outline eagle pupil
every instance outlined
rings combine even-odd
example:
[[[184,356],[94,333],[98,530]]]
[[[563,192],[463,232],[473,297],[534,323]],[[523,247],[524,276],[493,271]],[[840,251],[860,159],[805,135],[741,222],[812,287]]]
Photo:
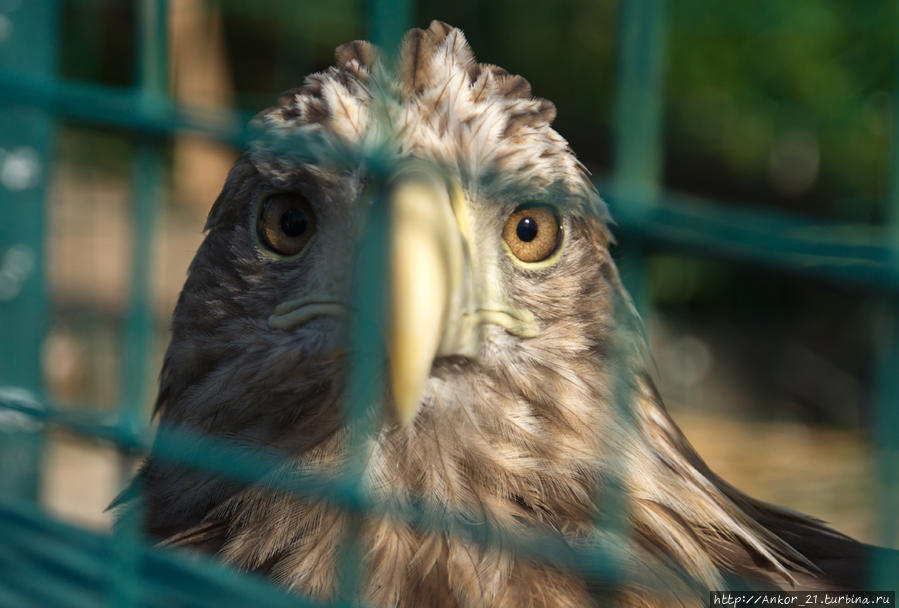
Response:
[[[536,221],[528,216],[519,221],[516,230],[516,234],[519,240],[526,242],[532,241],[538,235],[538,226]]]
[[[285,211],[282,215],[280,221],[280,226],[284,234],[290,237],[296,237],[300,236],[306,231],[308,224],[308,218],[305,212],[297,207],[293,207]]]

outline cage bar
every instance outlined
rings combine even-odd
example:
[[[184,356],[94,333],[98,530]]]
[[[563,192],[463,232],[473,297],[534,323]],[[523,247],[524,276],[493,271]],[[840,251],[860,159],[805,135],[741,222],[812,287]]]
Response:
[[[48,113],[8,99],[0,119],[0,320],[0,391],[39,403],[44,397],[41,357],[41,350],[48,322],[49,311],[45,270],[45,200],[51,164],[51,150],[55,133],[54,120]],[[20,5],[2,16],[6,21],[5,36],[0,42],[0,70],[14,68],[44,78],[54,78],[57,63],[58,9],[56,0],[35,0]],[[0,412],[0,495],[37,499],[41,477],[40,468],[44,440],[41,429],[31,420],[9,411]],[[34,40],[44,40],[45,44],[35,45]]]
[[[178,107],[167,98],[167,0],[141,0],[137,39],[139,84],[133,90],[60,82],[54,74],[59,6],[55,0],[28,0],[11,12],[12,34],[0,41],[0,101],[8,111],[0,122],[0,318],[16,320],[0,325],[0,425],[11,416],[31,430],[54,424],[120,445],[124,463],[151,444],[145,418],[146,377],[153,325],[150,280],[151,247],[165,172],[157,137],[188,130],[242,145],[250,138],[239,116]],[[739,259],[883,293],[884,315],[876,429],[882,494],[879,499],[882,543],[895,544],[899,535],[899,447],[894,436],[899,426],[899,316],[899,136],[899,121],[893,121],[893,154],[889,203],[892,215],[888,233],[822,223],[810,230],[807,219],[758,210],[725,213],[662,191],[662,109],[665,51],[665,0],[626,0],[621,3],[613,181],[609,187],[613,212],[625,232],[643,240]],[[122,395],[115,419],[51,407],[42,392],[40,353],[48,306],[44,277],[44,209],[46,172],[53,135],[53,114],[136,132],[133,184],[132,280],[125,331]],[[139,536],[139,511],[131,511],[111,538],[66,526],[15,497],[36,498],[42,440],[39,432],[0,430],[0,533],[7,541],[0,546],[0,603],[27,599],[87,606],[101,596],[114,606],[157,604],[161,597],[205,605],[239,598],[266,606],[313,605],[223,566],[152,549]],[[356,605],[362,573],[358,533],[363,515],[390,516],[427,530],[458,534],[481,544],[498,540],[457,514],[432,513],[419,504],[403,510],[375,503],[362,489],[365,441],[376,428],[367,416],[383,360],[371,354],[380,349],[384,301],[374,297],[384,286],[386,207],[376,203],[364,242],[355,307],[367,315],[357,319],[354,345],[365,354],[350,361],[347,407],[354,447],[346,477],[334,480],[304,476],[262,480],[274,489],[328,501],[352,514],[355,524],[347,531],[342,556],[340,605]],[[224,442],[162,429],[155,446],[162,457],[251,481],[283,464],[277,457],[248,453]],[[613,553],[568,553],[560,538],[533,537],[500,540],[525,556],[551,558],[572,569],[615,574]],[[370,36],[391,58],[411,20],[411,0],[371,0],[368,6]],[[633,294],[644,311],[649,307],[642,251],[638,246],[621,266]],[[885,558],[875,560],[874,586],[887,589],[896,580],[895,564]],[[628,415],[628,390],[615,390],[622,415]],[[389,170],[388,156],[369,158],[376,172]],[[624,492],[618,491],[617,516],[625,515]],[[899,71],[893,111],[899,116]],[[614,530],[625,523],[614,517],[605,522]]]

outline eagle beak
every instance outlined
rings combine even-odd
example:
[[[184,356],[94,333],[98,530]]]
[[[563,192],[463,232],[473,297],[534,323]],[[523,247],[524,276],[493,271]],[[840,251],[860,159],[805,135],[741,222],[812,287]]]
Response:
[[[389,259],[390,272],[388,334],[387,344],[390,361],[390,375],[396,418],[401,425],[408,426],[415,418],[433,362],[447,336],[448,325],[457,325],[451,320],[461,308],[466,295],[463,277],[466,268],[463,238],[456,215],[464,205],[461,191],[430,171],[414,169],[394,178],[389,195],[390,214]]]

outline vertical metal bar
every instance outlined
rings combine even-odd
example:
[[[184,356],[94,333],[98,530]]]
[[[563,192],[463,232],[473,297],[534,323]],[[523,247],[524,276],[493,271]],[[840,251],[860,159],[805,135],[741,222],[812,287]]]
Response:
[[[353,297],[355,314],[354,318],[353,341],[349,363],[346,396],[346,420],[348,435],[348,461],[343,481],[346,493],[363,500],[367,499],[364,482],[370,439],[377,431],[381,415],[377,409],[382,394],[385,365],[383,328],[387,309],[386,293],[383,288],[387,254],[388,211],[384,196],[377,196],[370,210],[359,251]],[[353,604],[361,600],[360,593],[363,580],[362,516],[351,516],[343,538],[339,564],[340,599]]]
[[[303,15],[303,26],[302,31],[296,31],[296,20],[288,18],[280,19],[277,26],[276,66],[275,77],[279,87],[283,89],[294,87],[297,83],[296,79],[314,71],[315,50],[318,40],[319,24],[316,20],[317,15],[301,4],[297,4],[292,10]]]
[[[612,195],[625,200],[628,213],[646,213],[655,203],[660,190],[661,162],[661,129],[660,110],[663,91],[664,25],[663,0],[625,0],[620,4],[618,61],[614,131],[613,184]],[[610,538],[617,537],[623,540],[630,536],[627,514],[629,506],[624,488],[630,464],[624,455],[609,465],[613,473],[602,486],[600,525]],[[627,378],[632,364],[627,354],[632,351],[628,344],[618,344],[614,350],[615,388],[613,396],[619,420],[633,433],[633,390]],[[649,306],[644,252],[635,246],[621,261],[620,271],[638,309],[645,314]],[[619,339],[640,339],[639,330],[624,302],[618,302],[616,318],[621,330]],[[615,564],[609,563],[606,574],[610,582],[620,575]]]
[[[621,197],[626,203],[626,213],[633,214],[647,213],[655,202],[661,186],[662,151],[661,111],[663,94],[663,77],[665,34],[664,0],[625,0],[620,4],[618,64],[615,105],[613,175],[613,196]],[[645,257],[639,248],[634,248],[621,261],[621,272],[639,310],[646,313],[650,304],[646,276]]]
[[[148,362],[152,343],[153,321],[151,281],[151,263],[159,200],[162,195],[163,166],[158,143],[141,134],[137,143],[133,167],[132,235],[131,280],[124,343],[125,359],[122,404],[119,413],[119,423],[123,430],[131,432],[144,428],[145,404],[148,386]],[[141,0],[141,6],[138,42],[138,87],[142,104],[149,111],[162,107],[167,101],[167,0]]]
[[[882,313],[882,325],[879,329],[880,344],[878,378],[879,384],[878,399],[875,405],[874,429],[880,496],[878,514],[878,542],[883,545],[895,547],[899,542],[899,443],[896,436],[899,431],[899,300],[894,294],[885,298]],[[899,38],[895,48],[892,135],[887,207],[888,211],[888,230],[892,247],[891,261],[895,272],[899,272],[899,119],[899,59]],[[892,570],[894,565],[875,559],[871,576],[870,589],[890,589],[896,583],[896,572]]]
[[[410,25],[412,14],[411,0],[370,0],[369,7],[370,38],[372,42],[381,48],[388,60],[387,65],[397,51],[403,35]]]
[[[151,280],[152,249],[163,175],[162,159],[157,143],[142,133],[138,140],[133,166],[132,241],[131,282],[124,341],[123,391],[118,421],[123,432],[138,432],[144,427],[145,399],[147,394],[148,362],[152,344],[153,322]],[[143,107],[151,111],[165,104],[168,86],[167,0],[141,0],[139,7],[137,65],[137,85]],[[141,518],[139,497],[119,520],[112,544],[111,558],[114,562],[109,599],[110,606],[125,607],[139,605],[139,551]],[[130,474],[130,454],[121,452],[122,476]]]
[[[376,430],[380,415],[372,409],[380,400],[385,362],[383,351],[383,331],[387,304],[384,289],[386,273],[388,214],[383,193],[378,191],[369,213],[358,256],[353,297],[355,315],[346,391],[346,412],[349,450],[347,467],[343,481],[347,492],[365,500],[364,476],[370,437]],[[369,7],[370,38],[385,54],[387,66],[391,65],[410,19],[411,6],[409,0],[371,0]],[[362,516],[352,516],[344,532],[338,566],[339,596],[345,603],[361,604],[361,590],[363,581]],[[389,160],[385,151],[385,156],[371,159],[370,168],[376,181],[383,183]]]
[[[616,185],[633,191],[644,196],[651,202],[659,190],[661,173],[661,102],[663,93],[664,37],[664,0],[626,0],[621,5],[614,133],[614,176]]]
[[[41,349],[49,315],[45,272],[45,200],[50,173],[49,160],[54,134],[53,119],[43,111],[9,104],[3,106],[0,115],[0,389],[9,397],[37,404],[43,400]],[[33,0],[28,2],[0,4],[0,68],[10,68],[36,77],[53,78],[56,72],[59,12],[56,0]],[[38,495],[43,437],[34,423],[13,412],[3,412],[0,423],[0,494],[36,499]]]

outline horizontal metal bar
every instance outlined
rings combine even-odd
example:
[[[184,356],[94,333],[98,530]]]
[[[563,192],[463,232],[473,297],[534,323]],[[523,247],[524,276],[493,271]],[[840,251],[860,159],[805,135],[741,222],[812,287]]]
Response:
[[[817,276],[821,278],[879,290],[895,290],[899,285],[899,273],[890,263],[891,249],[883,229],[868,225],[850,225],[818,221],[785,213],[756,209],[735,209],[732,203],[710,201],[668,193],[663,194],[657,205],[642,205],[638,197],[615,191],[611,184],[597,183],[599,189],[608,200],[613,216],[623,234],[666,246],[685,249]],[[178,131],[186,131],[239,145],[247,144],[251,131],[245,127],[246,117],[233,113],[202,110],[166,103],[149,107],[136,91],[111,87],[58,82],[0,70],[0,101],[46,108],[63,115],[101,125],[148,131],[162,135]]]
[[[72,601],[48,601],[47,605],[98,605],[97,601],[108,594],[108,581],[118,574],[109,562],[113,540],[109,535],[96,533],[63,523],[31,505],[0,497],[0,531],[13,542],[0,544],[0,562],[23,565],[32,575],[31,582],[40,584],[44,589],[70,592]],[[161,550],[141,541],[137,547],[140,557],[140,567],[135,589],[142,606],[188,605],[193,606],[250,605],[256,606],[320,608],[323,604],[292,595],[258,577],[240,573],[216,560],[175,549]],[[13,587],[23,579],[15,570],[4,568],[0,570],[0,588]],[[30,597],[40,589],[25,588]]]
[[[157,457],[242,482],[260,484],[276,490],[313,498],[356,513],[376,517],[386,517],[426,531],[457,536],[483,545],[499,547],[525,558],[547,561],[558,567],[599,580],[614,582],[620,574],[621,539],[616,537],[598,541],[590,547],[573,547],[560,536],[536,529],[514,534],[473,522],[463,514],[434,508],[424,504],[387,502],[370,498],[355,484],[348,484],[346,478],[285,471],[285,460],[281,455],[242,447],[230,442],[178,429],[159,428],[152,449]],[[111,425],[96,422],[98,417],[28,406],[12,400],[0,400],[0,407],[24,413],[46,423],[53,424],[89,437],[101,437],[129,446],[149,449],[151,442],[149,431],[138,433]],[[872,548],[871,559],[899,568],[895,555]],[[635,581],[650,588],[659,582],[646,573],[648,578]]]
[[[104,438],[122,445],[149,450],[151,443],[154,455],[158,458],[195,468],[236,481],[263,485],[274,490],[317,499],[357,514],[389,518],[426,531],[453,535],[487,546],[497,546],[527,558],[546,561],[570,571],[613,582],[619,572],[620,538],[611,538],[588,548],[574,548],[560,536],[537,529],[513,534],[473,522],[462,514],[435,508],[422,504],[400,504],[370,498],[354,480],[305,472],[286,471],[284,456],[270,451],[250,450],[235,443],[179,429],[160,427],[152,440],[150,431],[139,433],[114,425],[98,423],[97,417],[49,408],[38,408],[0,397],[0,407],[20,412],[45,423],[55,425],[85,436]],[[652,586],[653,580],[648,578],[638,583]]]
[[[597,184],[601,192],[610,192],[605,197],[617,226],[613,231],[628,237],[664,246],[810,275],[820,279],[878,291],[896,291],[899,287],[899,270],[893,265],[892,247],[885,228],[863,224],[842,224],[783,213],[735,207],[733,203],[711,201],[669,193],[662,194],[657,205],[644,205],[625,194],[616,194],[611,187]]]
[[[161,100],[151,104],[140,90],[97,85],[68,83],[60,80],[53,80],[8,70],[0,70],[0,101],[11,104],[40,108],[53,112],[57,115],[107,127],[116,127],[163,135],[184,131],[193,133],[240,146],[247,142],[247,124],[250,117],[236,113],[188,107]]]

